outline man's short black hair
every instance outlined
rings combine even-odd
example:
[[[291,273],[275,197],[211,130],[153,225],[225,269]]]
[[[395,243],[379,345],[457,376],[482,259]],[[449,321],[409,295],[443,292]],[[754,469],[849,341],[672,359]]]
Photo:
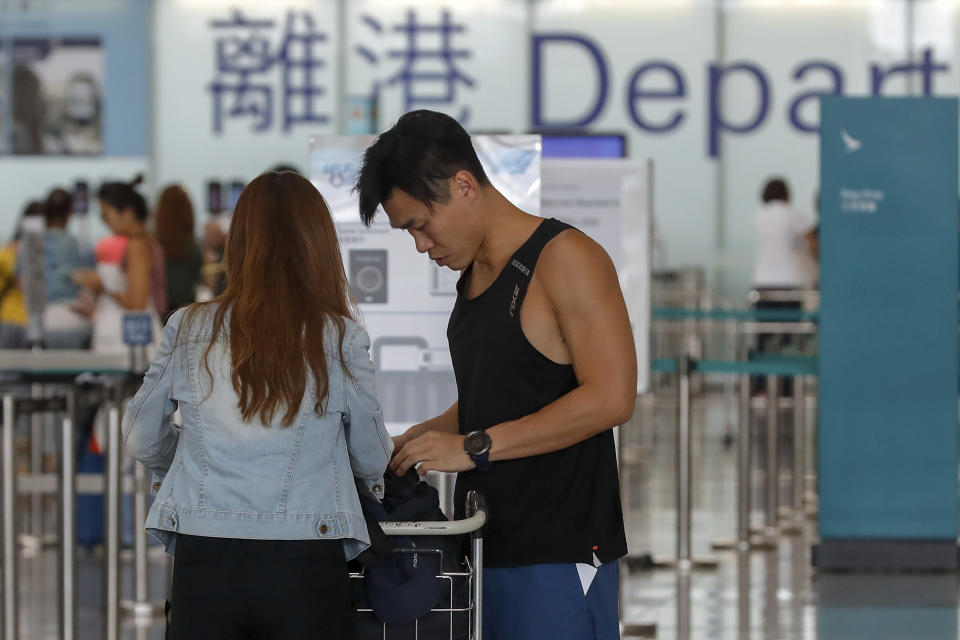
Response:
[[[489,183],[468,134],[456,120],[444,114],[427,110],[417,110],[406,114],[389,130],[380,135],[367,150],[354,189],[358,193],[360,217],[366,226],[370,224],[379,206],[389,198],[394,188],[398,188],[430,208],[436,203],[445,203],[449,198],[449,191],[445,182],[461,170],[469,171],[481,186]]]
[[[789,193],[789,189],[784,179],[780,178],[773,178],[768,181],[763,190],[762,199],[765,204],[774,201],[778,201],[789,202],[790,198]]]

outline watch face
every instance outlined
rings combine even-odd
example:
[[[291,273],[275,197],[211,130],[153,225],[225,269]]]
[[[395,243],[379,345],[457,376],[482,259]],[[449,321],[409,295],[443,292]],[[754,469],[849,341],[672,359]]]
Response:
[[[467,435],[465,442],[465,449],[469,455],[475,456],[484,454],[489,449],[490,443],[490,438],[484,431],[477,431]]]

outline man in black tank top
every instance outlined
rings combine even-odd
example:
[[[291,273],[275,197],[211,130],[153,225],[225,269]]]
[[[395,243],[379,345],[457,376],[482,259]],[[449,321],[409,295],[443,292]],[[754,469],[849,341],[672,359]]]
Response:
[[[415,465],[422,475],[430,470],[459,472],[456,487],[457,517],[462,517],[464,497],[470,489],[484,493],[491,510],[485,533],[484,640],[559,638],[581,640],[618,638],[618,559],[627,553],[612,428],[631,418],[636,394],[636,356],[628,317],[614,265],[599,244],[562,222],[535,217],[518,209],[490,184],[465,130],[451,117],[427,110],[407,113],[367,150],[357,184],[362,220],[368,225],[381,204],[394,227],[410,232],[419,251],[441,266],[461,271],[456,302],[447,329],[459,400],[443,414],[413,427],[395,440],[394,468],[400,475]]]

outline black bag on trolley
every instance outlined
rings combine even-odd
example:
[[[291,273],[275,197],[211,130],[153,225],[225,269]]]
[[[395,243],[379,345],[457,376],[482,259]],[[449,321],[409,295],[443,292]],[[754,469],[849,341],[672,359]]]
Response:
[[[387,471],[383,501],[378,501],[358,482],[358,490],[371,539],[371,547],[357,558],[350,571],[355,572],[363,566],[364,580],[352,580],[354,605],[357,610],[357,640],[400,640],[467,639],[469,635],[469,582],[466,576],[439,577],[443,574],[467,572],[462,562],[466,548],[463,536],[385,536],[378,522],[448,521],[440,507],[436,489],[420,479],[416,471],[412,470],[402,477]]]

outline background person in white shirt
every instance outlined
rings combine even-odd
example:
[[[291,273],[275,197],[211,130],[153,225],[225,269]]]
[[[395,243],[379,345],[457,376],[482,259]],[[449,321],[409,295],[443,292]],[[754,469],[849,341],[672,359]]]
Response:
[[[762,194],[763,206],[753,215],[756,234],[756,256],[753,275],[753,286],[758,289],[799,289],[810,288],[816,283],[810,267],[813,260],[812,247],[817,221],[815,215],[791,208],[789,188],[783,178],[772,178],[765,185]]]
[[[817,228],[817,220],[814,214],[800,211],[791,207],[789,187],[781,177],[767,180],[762,193],[763,206],[755,213],[754,220],[756,235],[756,256],[753,275],[753,285],[755,289],[800,290],[813,288],[818,280],[818,268],[814,256]],[[775,334],[759,334],[757,338],[757,350],[762,353],[775,353],[783,351],[789,342],[789,337]],[[802,304],[798,296],[797,300],[761,300],[756,303],[756,309],[800,309]],[[763,377],[753,379],[752,389],[756,392],[766,391]],[[789,380],[785,380],[782,391],[787,395],[793,390]]]

